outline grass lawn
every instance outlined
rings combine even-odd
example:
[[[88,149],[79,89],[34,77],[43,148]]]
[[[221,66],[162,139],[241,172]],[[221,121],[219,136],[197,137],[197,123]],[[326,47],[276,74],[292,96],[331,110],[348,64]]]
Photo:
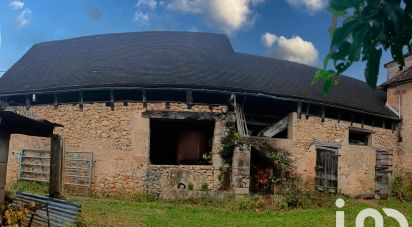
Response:
[[[235,209],[225,205],[208,204],[206,203],[172,202],[150,201],[139,202],[127,200],[106,199],[98,198],[74,197],[70,199],[79,202],[83,204],[82,216],[85,223],[89,226],[291,226],[295,227],[304,226],[335,226],[335,208],[297,209],[282,211],[258,211],[251,209]],[[408,222],[412,224],[412,203],[403,203],[394,200],[382,201],[367,201],[351,200],[347,199],[344,209],[346,226],[355,226],[355,218],[358,212],[364,208],[371,207],[379,209],[383,207],[387,207],[397,209],[407,216]],[[385,217],[385,226],[398,226],[397,222],[389,218]],[[374,226],[373,220],[367,220],[366,226]]]

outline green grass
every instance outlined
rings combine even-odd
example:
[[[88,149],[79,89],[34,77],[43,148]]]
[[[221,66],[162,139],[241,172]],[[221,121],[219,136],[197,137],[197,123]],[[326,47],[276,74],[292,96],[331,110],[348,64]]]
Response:
[[[278,211],[258,211],[250,209],[241,209],[235,206],[230,206],[230,203],[234,204],[235,202],[226,202],[225,204],[209,203],[172,202],[152,201],[137,202],[132,200],[123,200],[100,198],[74,197],[72,199],[83,204],[82,215],[82,222],[90,226],[295,226],[309,226],[313,227],[320,226],[335,226],[335,208],[325,208],[297,209]],[[388,207],[401,210],[408,219],[408,223],[412,223],[412,204],[408,203],[403,203],[393,200],[367,202],[347,199],[344,209],[346,226],[355,226],[355,219],[358,212],[365,208],[371,207],[376,208]],[[385,217],[385,226],[397,226],[397,223],[392,219]],[[373,221],[368,219],[365,226],[374,226]]]
[[[409,223],[412,224],[412,204],[393,199],[378,201],[374,200],[364,201],[345,198],[346,203],[343,209],[337,209],[334,205],[335,197],[316,194],[300,195],[298,200],[302,201],[301,208],[297,209],[285,208],[284,202],[281,198],[261,199],[255,197],[234,201],[213,201],[209,199],[203,199],[192,201],[166,202],[160,201],[155,197],[147,195],[136,195],[127,199],[119,199],[88,197],[69,197],[69,200],[78,202],[83,205],[80,223],[87,226],[223,226],[227,227],[234,226],[291,226],[295,227],[304,226],[316,227],[321,226],[335,226],[335,211],[340,210],[345,211],[345,226],[355,226],[355,217],[363,208],[376,208],[383,214],[381,208],[391,208],[399,210],[407,217]],[[42,195],[47,194],[48,185],[24,181],[20,181],[9,190],[14,191],[22,191]],[[395,220],[385,217],[385,226],[398,226]],[[366,226],[374,226],[373,220],[367,220]]]

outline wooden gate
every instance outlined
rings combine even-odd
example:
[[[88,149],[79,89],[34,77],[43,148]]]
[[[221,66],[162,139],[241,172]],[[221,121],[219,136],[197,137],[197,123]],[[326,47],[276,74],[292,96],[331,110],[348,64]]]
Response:
[[[337,178],[338,162],[337,149],[319,149],[318,147],[317,151],[316,166],[316,170],[315,185],[317,190],[322,191],[327,191],[333,193],[337,193]]]
[[[391,152],[387,150],[382,149],[376,151],[376,158],[375,177],[376,189],[375,191],[377,198],[382,199],[386,199],[388,196],[390,192],[389,179],[389,177],[392,172],[392,168],[391,162],[392,158],[392,154]]]

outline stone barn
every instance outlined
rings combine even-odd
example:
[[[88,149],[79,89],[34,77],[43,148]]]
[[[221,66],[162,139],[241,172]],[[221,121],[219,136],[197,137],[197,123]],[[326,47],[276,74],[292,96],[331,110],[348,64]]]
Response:
[[[293,62],[235,52],[226,36],[218,34],[183,32],[135,32],[98,35],[36,44],[0,78],[0,96],[2,109],[34,118],[43,118],[65,126],[54,130],[64,137],[66,152],[92,152],[86,176],[81,176],[82,165],[77,166],[78,171],[67,169],[65,176],[91,177],[86,185],[89,191],[100,195],[117,196],[146,192],[164,195],[180,188],[213,192],[225,191],[239,195],[246,195],[252,190],[251,173],[256,151],[248,147],[244,149],[235,148],[230,173],[220,153],[230,126],[234,124],[239,134],[252,138],[263,139],[276,148],[290,152],[293,156],[296,175],[302,179],[302,187],[311,190],[327,190],[352,196],[387,195],[394,172],[402,168],[399,160],[404,158],[400,144],[400,115],[394,108],[386,104],[386,92],[378,90],[373,91],[362,81],[343,76],[339,85],[333,88],[328,96],[322,95],[321,84],[309,85],[317,68]],[[25,178],[37,179],[49,169],[40,161],[26,164],[25,159],[48,158],[34,153],[39,151],[46,152],[50,145],[49,139],[13,135],[11,139],[7,180],[8,185]],[[397,90],[391,87],[387,90],[395,94]],[[76,190],[76,183],[66,187]],[[25,157],[24,151],[33,153]],[[72,161],[77,159],[68,157]]]

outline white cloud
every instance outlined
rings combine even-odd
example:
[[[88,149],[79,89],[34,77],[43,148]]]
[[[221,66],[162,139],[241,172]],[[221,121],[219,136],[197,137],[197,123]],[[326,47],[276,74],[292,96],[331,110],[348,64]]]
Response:
[[[11,1],[9,5],[12,9],[16,10],[18,9],[22,9],[24,6],[24,2],[16,0],[15,1]]]
[[[32,13],[32,11],[30,9],[26,8],[17,15],[16,19],[17,25],[18,23],[19,28],[21,28],[25,26],[29,23],[28,16],[29,18]]]
[[[161,5],[165,5],[167,10],[178,11],[184,13],[194,14],[198,14],[203,12],[203,8],[207,5],[207,1],[195,0],[173,0],[168,3],[167,3],[163,1],[162,0]]]
[[[149,15],[147,13],[143,13],[139,11],[136,11],[133,18],[134,21],[140,24],[147,24],[149,20]]]
[[[265,46],[269,48],[273,46],[272,45],[278,40],[278,37],[275,35],[271,33],[265,32],[267,33],[264,33],[261,37],[262,41]]]
[[[265,54],[269,57],[278,58],[288,60],[305,64],[314,65],[318,62],[319,56],[319,52],[315,47],[312,42],[306,41],[301,38],[302,37],[296,36],[291,37],[293,38],[288,39],[283,36],[278,37],[275,34],[265,33],[262,37],[263,43],[267,46],[263,38],[266,34],[270,34],[269,36],[269,41],[273,41],[271,47],[275,42],[278,46],[268,50]],[[276,37],[274,40],[272,37]]]
[[[172,0],[167,3],[161,1],[160,5],[165,5],[166,9],[187,14],[202,14],[207,20],[210,23],[214,26],[218,26],[219,29],[229,34],[237,31],[238,30],[254,24],[256,13],[254,9],[256,5],[260,4],[265,0],[210,0],[206,1],[198,0]]]
[[[151,9],[155,9],[157,6],[157,1],[155,0],[138,0],[136,6],[139,7],[149,7]]]
[[[326,0],[286,0],[290,5],[297,8],[301,8],[305,10],[311,12],[309,13],[314,13],[324,9],[327,4],[328,1]]]

